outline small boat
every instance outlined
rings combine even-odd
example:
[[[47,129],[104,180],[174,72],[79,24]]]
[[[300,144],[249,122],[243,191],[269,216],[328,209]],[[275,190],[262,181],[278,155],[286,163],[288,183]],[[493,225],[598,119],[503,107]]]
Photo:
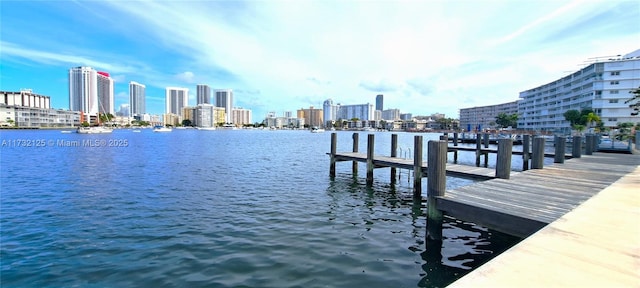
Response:
[[[325,129],[314,126],[314,127],[311,128],[311,133],[320,133],[325,132]]]
[[[72,133],[72,131],[70,130],[62,130],[61,133],[67,134],[68,133]]]
[[[197,131],[198,130],[213,131],[217,129],[214,127],[196,127]]]
[[[172,132],[172,129],[168,127],[162,126],[155,126],[153,129],[154,132]]]
[[[76,132],[80,134],[95,134],[112,133],[113,131],[113,129],[106,128],[101,126],[95,126],[93,127],[78,127],[78,128]]]
[[[136,133],[140,133],[142,131],[139,129],[133,129],[132,132]]]

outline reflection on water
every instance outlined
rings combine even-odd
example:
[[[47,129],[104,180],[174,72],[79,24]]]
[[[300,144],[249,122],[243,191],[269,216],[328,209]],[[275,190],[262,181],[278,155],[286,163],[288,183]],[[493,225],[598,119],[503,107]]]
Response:
[[[367,187],[364,173],[351,176],[351,165],[344,163],[337,165],[337,175],[333,180],[328,176],[330,135],[303,131],[220,131],[210,132],[179,130],[169,133],[117,131],[109,135],[62,134],[57,131],[0,131],[0,139],[36,138],[48,140],[127,139],[130,146],[119,148],[57,147],[31,148],[3,146],[0,156],[0,244],[0,275],[3,286],[98,286],[317,287],[429,287],[444,286],[519,240],[466,222],[445,218],[442,243],[434,248],[425,242],[425,207],[405,200],[412,192],[408,171],[401,171],[398,183],[391,186],[388,169],[376,169],[374,185]],[[338,151],[350,151],[350,133],[341,133]],[[448,178],[448,189],[471,184],[469,180]],[[402,134],[398,136],[400,146],[412,144],[413,134]],[[389,144],[376,145],[384,154]],[[381,137],[389,137],[387,133],[375,133]]]

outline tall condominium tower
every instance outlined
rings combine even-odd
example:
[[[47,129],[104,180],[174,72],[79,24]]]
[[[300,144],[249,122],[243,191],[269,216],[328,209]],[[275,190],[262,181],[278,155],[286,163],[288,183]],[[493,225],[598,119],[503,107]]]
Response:
[[[129,86],[130,113],[129,115],[132,116],[141,115],[146,113],[146,102],[145,98],[146,86],[142,84],[138,83],[134,81],[130,81]]]
[[[166,89],[166,105],[165,114],[174,114],[178,115],[182,117],[184,112],[182,111],[184,107],[188,106],[188,88],[168,87]]]
[[[376,105],[375,110],[383,111],[383,94],[378,94],[376,97]]]
[[[80,111],[85,114],[90,115],[97,115],[99,111],[97,73],[92,67],[74,67],[69,70],[69,109],[73,111]]]
[[[216,107],[220,107],[225,108],[225,122],[228,123],[233,123],[233,116],[232,112],[233,102],[233,93],[231,89],[225,89],[223,90],[216,90],[216,104],[215,102]]]
[[[331,127],[331,123],[334,121],[338,120],[337,117],[338,111],[340,106],[339,105],[334,105],[334,103],[332,99],[328,99],[323,102],[323,118],[325,127]]]
[[[97,71],[97,80],[98,88],[97,92],[98,102],[98,107],[99,113],[105,113],[114,114],[114,105],[115,107],[114,98],[114,81],[107,72]]]
[[[205,84],[198,84],[197,87],[197,104],[211,104],[211,90],[209,86]]]

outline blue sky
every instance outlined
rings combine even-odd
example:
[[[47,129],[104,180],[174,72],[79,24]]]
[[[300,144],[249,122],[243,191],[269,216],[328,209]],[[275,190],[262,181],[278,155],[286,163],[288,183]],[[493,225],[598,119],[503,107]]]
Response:
[[[190,105],[195,105],[196,84],[208,84],[214,89],[234,89],[234,106],[252,109],[254,121],[262,120],[268,111],[281,113],[311,106],[320,107],[328,97],[341,104],[375,103],[375,94],[385,94],[385,109],[398,108],[404,113],[427,115],[438,112],[457,119],[459,108],[496,104],[517,100],[519,92],[547,83],[582,68],[590,58],[630,53],[640,47],[640,1],[454,1],[297,1],[289,0],[267,1],[2,1],[0,6],[0,90],[8,92],[30,87],[36,93],[51,96],[53,107],[68,109],[68,69],[75,66],[90,66],[110,73],[115,80],[116,107],[128,101],[128,81],[135,81],[147,85],[147,113],[164,114],[164,88],[170,86],[190,88]]]

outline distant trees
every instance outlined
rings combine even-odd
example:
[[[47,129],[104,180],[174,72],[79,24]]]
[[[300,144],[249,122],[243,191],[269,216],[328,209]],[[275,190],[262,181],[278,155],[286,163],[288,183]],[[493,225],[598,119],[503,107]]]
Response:
[[[591,128],[593,124],[595,128],[596,127],[600,127],[601,120],[599,116],[593,112],[592,108],[584,108],[579,111],[574,109],[566,111],[563,115],[568,122],[569,120],[572,129],[577,130],[580,132],[587,128]]]
[[[509,127],[516,128],[517,126],[518,115],[516,113],[509,115],[505,113],[500,113],[496,118],[495,124],[496,124],[498,128],[505,128]]]
[[[99,117],[100,122],[104,123],[112,121],[115,117],[113,114],[109,113],[101,113],[100,112]]]
[[[572,128],[576,125],[578,125],[580,120],[580,115],[581,117],[580,111],[573,109],[565,112],[563,115],[565,118],[565,120],[569,121]]]
[[[184,119],[181,124],[186,127],[187,126],[192,126],[192,121],[189,119]]]
[[[630,122],[625,122],[623,123],[617,123],[618,132],[619,134],[615,137],[620,140],[625,140],[631,137],[631,130],[634,126],[634,123]]]
[[[452,129],[453,127],[452,128],[454,120],[455,119],[450,118],[446,118],[442,117],[444,118],[439,118],[435,121],[439,124],[440,128],[445,130],[448,129]]]

